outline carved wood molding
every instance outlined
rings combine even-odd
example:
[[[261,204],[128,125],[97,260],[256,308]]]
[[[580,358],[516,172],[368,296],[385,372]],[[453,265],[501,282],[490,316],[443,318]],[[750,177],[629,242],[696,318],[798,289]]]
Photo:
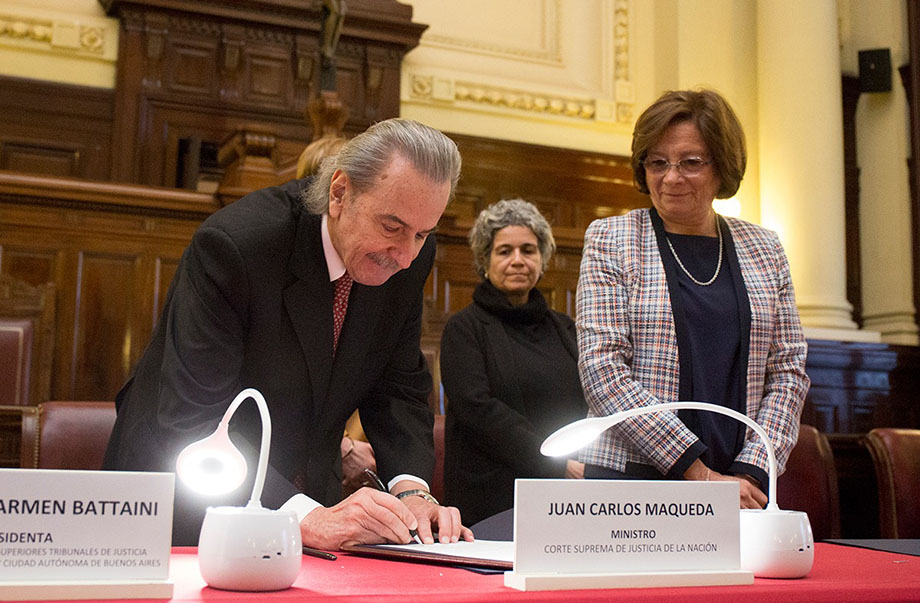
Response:
[[[409,71],[409,97],[414,100],[442,102],[446,101],[473,106],[477,105],[508,110],[516,112],[539,113],[562,116],[584,120],[593,120],[596,112],[595,99],[571,97],[551,94],[536,90],[526,90],[506,88],[487,84],[447,78],[423,72]]]
[[[98,0],[108,14],[116,15],[127,8],[151,9],[195,14],[251,24],[263,24],[318,33],[320,29],[321,0],[218,0]],[[349,0],[347,14],[341,36],[375,40],[385,43],[401,46],[404,52],[417,46],[419,37],[428,26],[412,22],[412,7],[393,0]]]
[[[185,175],[182,152],[193,142],[203,148],[216,148],[224,138],[241,129],[264,132],[277,138],[277,160],[286,165],[292,157],[296,158],[311,138],[306,113],[307,103],[319,86],[319,34],[322,22],[322,0],[98,0],[109,14],[120,18],[122,25],[115,102],[110,179],[164,186],[188,185]],[[411,22],[412,7],[392,0],[349,0],[337,52],[337,88],[343,102],[351,109],[346,131],[361,131],[374,122],[399,115],[400,64],[404,53],[416,45],[425,26]]]

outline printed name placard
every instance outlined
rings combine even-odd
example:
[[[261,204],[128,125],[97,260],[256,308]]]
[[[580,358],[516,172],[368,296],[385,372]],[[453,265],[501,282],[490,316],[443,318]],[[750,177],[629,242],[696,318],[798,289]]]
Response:
[[[572,574],[685,571],[698,570],[736,570],[740,569],[739,504],[739,486],[737,482],[646,481],[622,480],[546,480],[518,479],[515,483],[515,514],[514,518],[515,574]]]
[[[175,474],[164,473],[0,469],[0,582],[121,580],[167,580],[170,554]]]

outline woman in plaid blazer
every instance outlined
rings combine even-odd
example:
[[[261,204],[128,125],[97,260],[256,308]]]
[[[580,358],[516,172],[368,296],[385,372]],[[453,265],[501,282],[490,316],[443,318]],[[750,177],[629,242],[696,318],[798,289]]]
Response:
[[[577,300],[579,370],[591,416],[603,416],[634,407],[676,400],[703,400],[744,412],[764,427],[774,445],[780,471],[797,439],[799,420],[809,381],[805,371],[806,346],[796,307],[787,258],[776,233],[741,220],[718,216],[711,206],[714,198],[729,198],[738,190],[746,165],[744,136],[735,114],[722,97],[710,90],[667,92],[643,113],[636,125],[632,145],[632,163],[638,190],[650,194],[653,207],[593,222],[586,233]],[[586,477],[740,481],[742,508],[760,508],[766,503],[767,454],[759,438],[734,419],[702,411],[660,412],[631,418],[610,429],[582,454]]]

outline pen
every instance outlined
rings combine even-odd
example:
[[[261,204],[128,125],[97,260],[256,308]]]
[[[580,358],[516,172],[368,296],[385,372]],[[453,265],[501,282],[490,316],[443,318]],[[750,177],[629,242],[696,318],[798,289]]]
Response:
[[[373,470],[369,468],[365,468],[364,471],[365,475],[371,480],[372,485],[382,492],[388,492],[385,486],[378,476]]]
[[[338,558],[335,554],[325,551],[306,546],[302,546],[302,553],[305,555],[316,557],[328,560],[335,560]]]
[[[379,490],[384,492],[388,492],[382,481],[376,473],[369,468],[365,468],[364,471],[365,475],[369,478],[372,484]],[[422,542],[418,535],[416,530],[409,529],[410,535],[415,542],[422,545]]]

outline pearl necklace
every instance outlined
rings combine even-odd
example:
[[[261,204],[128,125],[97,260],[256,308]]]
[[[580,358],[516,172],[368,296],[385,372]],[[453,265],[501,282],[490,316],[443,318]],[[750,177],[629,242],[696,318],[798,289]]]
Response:
[[[666,236],[668,246],[674,258],[681,269],[691,281],[700,286],[709,286],[715,281],[719,274],[722,265],[723,255],[723,236],[718,223],[718,218],[716,218],[716,226],[718,234],[719,246],[719,253],[717,266],[714,275],[707,281],[703,282],[696,279],[686,268],[678,256],[669,238]]]

